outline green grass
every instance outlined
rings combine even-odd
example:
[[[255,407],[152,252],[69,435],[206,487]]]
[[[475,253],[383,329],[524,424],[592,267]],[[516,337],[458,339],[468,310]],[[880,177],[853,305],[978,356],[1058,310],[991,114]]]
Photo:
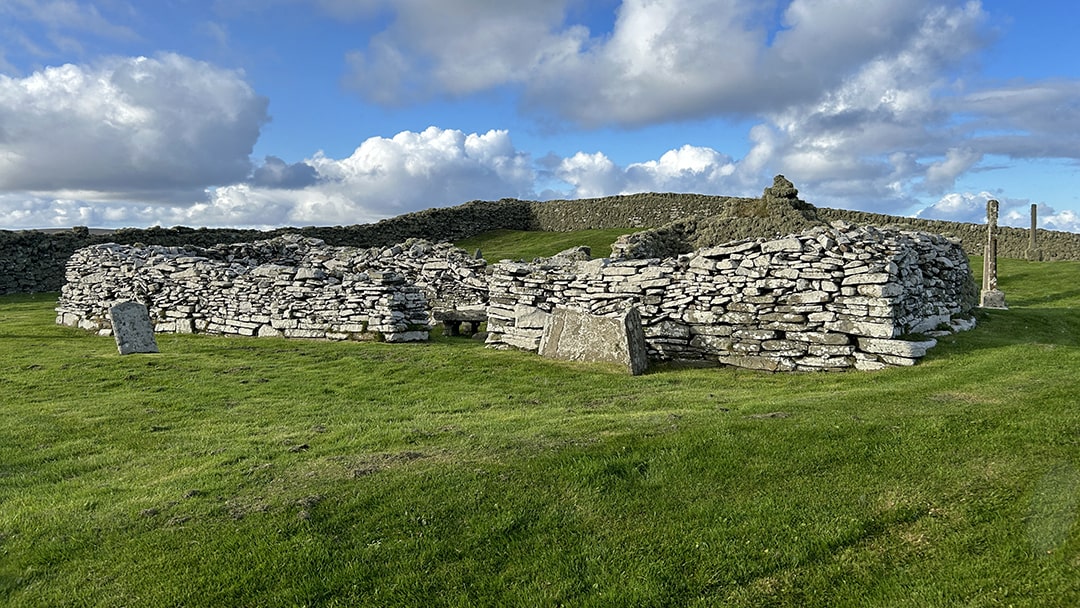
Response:
[[[872,373],[769,375],[731,369],[660,369],[632,378],[611,367],[545,360],[527,353],[494,351],[463,338],[404,345],[158,335],[161,354],[119,357],[111,339],[53,325],[54,296],[0,297],[0,604],[11,606],[496,606],[1077,606],[1080,602],[1080,264],[1001,261],[1000,273],[1010,310],[978,312],[978,329],[944,339],[919,366]]]
[[[523,259],[529,261],[538,257],[548,257],[570,248],[582,245],[590,246],[594,258],[607,257],[611,255],[611,245],[619,236],[644,230],[640,228],[622,228],[620,229],[609,229],[587,230],[569,233],[541,232],[528,232],[509,230],[499,230],[486,233],[454,243],[459,247],[471,252],[480,248],[484,258],[490,263],[495,263],[503,259]]]

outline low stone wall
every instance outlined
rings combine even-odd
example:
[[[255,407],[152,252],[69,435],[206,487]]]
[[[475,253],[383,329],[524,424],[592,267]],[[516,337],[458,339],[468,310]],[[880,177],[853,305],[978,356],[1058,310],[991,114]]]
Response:
[[[429,295],[448,306],[486,302],[487,291],[483,260],[472,260],[463,250],[416,240],[392,247],[367,249],[328,247],[320,240],[291,235],[265,241],[209,248],[152,246],[142,247],[114,244],[95,245],[75,252],[67,264],[66,280],[57,309],[60,324],[109,333],[108,308],[124,299],[145,303],[158,332],[207,333],[305,338],[411,341],[429,338]]]
[[[758,199],[750,198],[674,193],[640,193],[599,198],[574,200],[555,200],[529,203],[535,231],[568,232],[581,230],[640,227],[645,228],[662,226],[677,220],[692,217],[704,217],[719,214],[729,207],[747,204]]]
[[[612,314],[635,306],[641,315],[650,360],[708,360],[727,365],[774,371],[798,371],[854,368],[868,370],[893,365],[912,365],[933,343],[900,340],[903,335],[948,327],[953,317],[966,315],[975,305],[976,289],[964,250],[954,241],[926,233],[859,227],[839,223],[834,227],[817,227],[799,235],[773,240],[745,240],[666,259],[584,260],[558,256],[531,264],[506,262],[494,265],[490,285],[488,343],[491,347],[536,350],[545,324],[555,307],[573,308],[593,314]]]
[[[959,240],[965,251],[972,255],[983,255],[986,241],[986,223],[977,224],[892,216],[858,211],[818,208],[816,216],[825,221],[846,221],[850,223],[899,226],[904,229],[937,233]],[[1045,261],[1080,260],[1080,233],[1036,229],[1037,243]],[[997,241],[997,255],[1004,258],[1027,259],[1027,253],[1030,243],[1030,229],[1000,226],[996,229]]]

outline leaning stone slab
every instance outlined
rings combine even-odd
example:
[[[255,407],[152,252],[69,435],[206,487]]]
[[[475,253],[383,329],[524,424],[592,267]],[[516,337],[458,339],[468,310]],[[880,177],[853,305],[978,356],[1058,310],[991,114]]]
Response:
[[[114,336],[120,355],[142,353],[159,353],[147,307],[139,302],[128,301],[113,306],[108,310]]]
[[[572,309],[556,308],[544,328],[540,341],[539,354],[545,357],[574,361],[605,362],[624,364],[632,375],[639,375],[648,368],[648,360],[644,334],[639,313],[634,307],[616,316],[599,316]]]

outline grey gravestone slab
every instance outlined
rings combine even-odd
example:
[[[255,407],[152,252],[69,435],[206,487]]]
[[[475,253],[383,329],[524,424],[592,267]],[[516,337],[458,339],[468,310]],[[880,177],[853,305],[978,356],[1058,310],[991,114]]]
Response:
[[[113,334],[120,354],[124,355],[138,353],[155,353],[159,352],[154,336],[153,329],[146,306],[137,302],[129,301],[112,306],[109,311]]]
[[[592,362],[609,362],[625,365],[632,375],[639,375],[648,368],[648,360],[644,334],[639,313],[636,308],[632,308],[618,316],[598,316],[571,309],[556,308],[544,327],[540,342],[539,352],[541,356],[566,360]]]

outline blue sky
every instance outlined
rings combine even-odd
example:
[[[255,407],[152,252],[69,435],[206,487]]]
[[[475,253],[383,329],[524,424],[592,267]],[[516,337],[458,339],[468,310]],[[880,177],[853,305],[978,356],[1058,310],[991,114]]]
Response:
[[[366,223],[401,213],[476,199],[593,197],[647,190],[757,196],[777,172],[787,175],[811,204],[981,223],[988,197],[1002,202],[1004,222],[1027,227],[1029,206],[1037,203],[1042,227],[1080,232],[1080,44],[1073,32],[1080,11],[1070,2],[870,0],[161,0],[0,0],[0,228],[163,226],[292,226]]]

